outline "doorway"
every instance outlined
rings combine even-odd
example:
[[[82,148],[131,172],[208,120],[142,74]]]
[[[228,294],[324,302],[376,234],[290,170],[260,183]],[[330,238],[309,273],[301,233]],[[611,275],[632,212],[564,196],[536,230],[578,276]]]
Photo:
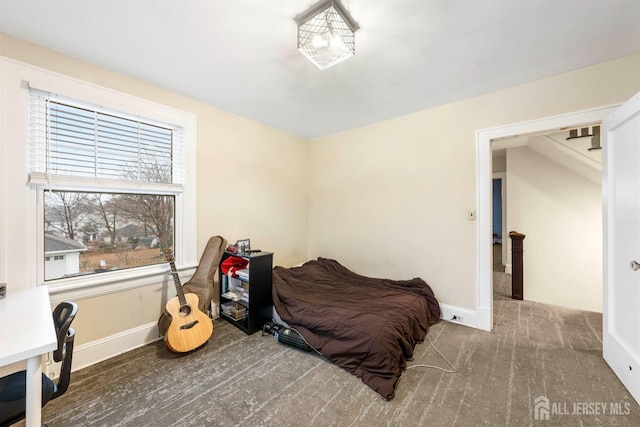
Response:
[[[477,290],[477,328],[489,331],[493,330],[493,253],[492,176],[492,146],[495,141],[526,135],[532,135],[557,131],[566,128],[600,122],[613,113],[618,105],[588,110],[526,122],[513,124],[501,127],[476,131],[477,167],[477,189],[478,199],[477,222],[477,257],[478,267]]]

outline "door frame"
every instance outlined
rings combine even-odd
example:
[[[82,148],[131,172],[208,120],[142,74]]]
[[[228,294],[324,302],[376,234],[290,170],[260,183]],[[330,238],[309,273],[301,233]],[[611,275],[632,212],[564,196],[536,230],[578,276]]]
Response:
[[[476,286],[477,328],[488,331],[493,330],[493,260],[492,237],[492,140],[532,134],[531,135],[555,131],[570,127],[575,127],[600,122],[611,115],[622,104],[615,104],[523,122],[492,128],[476,130],[476,143],[477,227],[477,274]]]

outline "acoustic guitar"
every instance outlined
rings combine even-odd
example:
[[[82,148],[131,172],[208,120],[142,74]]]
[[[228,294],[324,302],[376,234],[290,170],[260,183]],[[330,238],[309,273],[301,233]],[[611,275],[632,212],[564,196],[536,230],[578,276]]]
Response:
[[[213,321],[204,313],[198,307],[199,299],[197,295],[193,293],[184,293],[175,265],[172,251],[168,248],[162,252],[170,266],[177,294],[177,296],[168,301],[165,308],[167,313],[171,316],[171,322],[165,334],[165,344],[168,349],[173,352],[180,353],[191,351],[199,347],[208,341],[213,332]]]

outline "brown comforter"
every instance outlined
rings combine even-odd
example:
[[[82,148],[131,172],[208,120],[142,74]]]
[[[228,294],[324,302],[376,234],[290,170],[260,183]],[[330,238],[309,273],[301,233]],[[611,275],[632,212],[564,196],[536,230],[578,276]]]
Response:
[[[396,385],[408,359],[412,357],[415,345],[423,340],[429,327],[439,321],[440,313],[439,305],[429,285],[419,278],[408,280],[395,280],[364,277],[349,270],[334,260],[320,258],[290,269],[276,266],[273,270],[273,300],[275,309],[284,322],[298,331],[309,344],[329,360],[356,376],[385,399],[393,398]]]

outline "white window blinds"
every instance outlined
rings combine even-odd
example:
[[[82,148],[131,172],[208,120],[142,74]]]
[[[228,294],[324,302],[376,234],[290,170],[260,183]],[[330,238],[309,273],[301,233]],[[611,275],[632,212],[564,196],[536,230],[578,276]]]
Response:
[[[87,182],[104,180],[134,183],[173,185],[183,183],[182,140],[182,128],[110,110],[36,89],[30,87],[29,132],[29,158],[32,183],[54,182],[60,180],[76,182],[81,181]]]

